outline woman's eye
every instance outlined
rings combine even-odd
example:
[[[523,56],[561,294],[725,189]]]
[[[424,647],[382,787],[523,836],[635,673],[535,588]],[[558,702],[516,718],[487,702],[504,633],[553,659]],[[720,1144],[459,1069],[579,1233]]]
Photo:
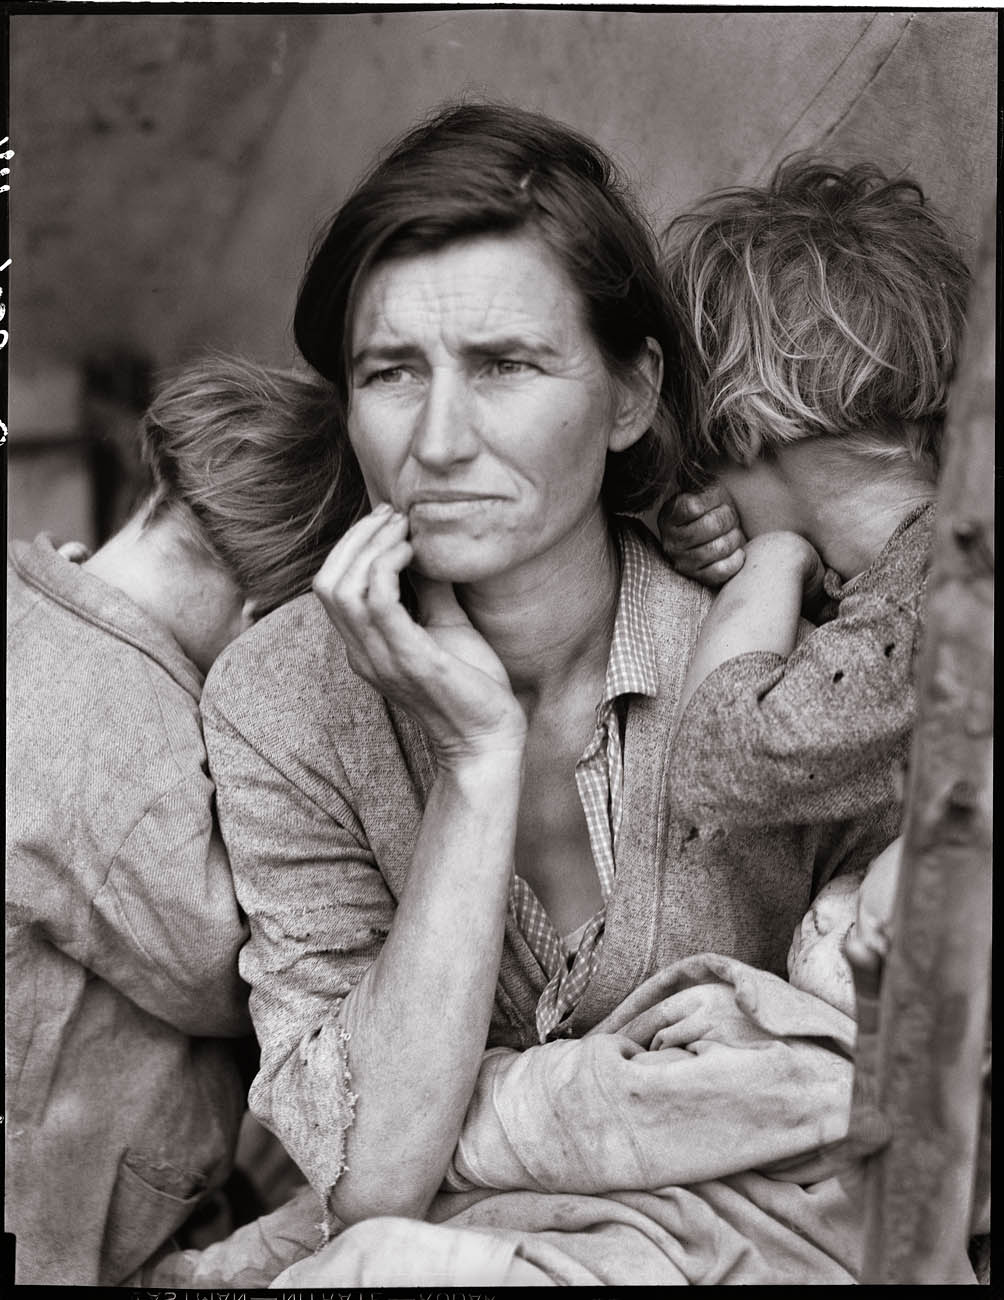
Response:
[[[510,358],[497,358],[490,363],[490,369],[495,373],[502,376],[517,375],[528,373],[535,369],[529,362]]]
[[[402,382],[408,373],[404,367],[388,367],[371,373],[364,378],[364,385],[393,385]]]

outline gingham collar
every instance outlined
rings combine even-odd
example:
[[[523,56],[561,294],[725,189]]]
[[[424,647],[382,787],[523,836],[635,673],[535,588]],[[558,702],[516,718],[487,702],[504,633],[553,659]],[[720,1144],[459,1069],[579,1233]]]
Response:
[[[616,535],[621,565],[620,591],[600,710],[604,710],[625,694],[657,695],[659,680],[655,644],[646,613],[645,602],[652,571],[651,557],[647,546],[630,522],[622,520],[616,524]]]

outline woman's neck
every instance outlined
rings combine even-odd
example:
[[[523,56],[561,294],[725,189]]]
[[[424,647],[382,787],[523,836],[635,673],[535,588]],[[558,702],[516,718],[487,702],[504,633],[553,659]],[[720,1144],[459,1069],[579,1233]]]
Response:
[[[541,700],[552,699],[585,680],[604,679],[619,595],[620,577],[617,545],[603,511],[598,508],[583,524],[531,563],[485,582],[459,587],[456,594],[472,623],[495,650],[506,669],[515,694],[531,712]]]

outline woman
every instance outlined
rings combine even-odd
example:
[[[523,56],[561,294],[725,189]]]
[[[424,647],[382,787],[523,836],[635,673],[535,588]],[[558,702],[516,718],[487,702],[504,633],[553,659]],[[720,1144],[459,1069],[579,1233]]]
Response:
[[[296,337],[305,356],[335,387],[372,509],[330,553],[310,596],[269,617],[218,661],[202,704],[224,835],[252,935],[241,959],[263,1057],[249,1103],[283,1141],[340,1223],[446,1214],[435,1198],[443,1184],[476,1185],[453,1159],[468,1110],[503,1066],[606,1049],[593,1030],[657,971],[708,950],[780,974],[791,935],[819,885],[851,862],[866,861],[896,834],[895,812],[821,838],[814,830],[704,837],[676,818],[664,778],[679,689],[709,597],[669,568],[642,529],[616,515],[653,505],[669,487],[679,423],[688,418],[688,380],[678,332],[663,295],[651,236],[597,147],[546,117],[489,105],[451,108],[405,137],[339,210],[310,263],[297,304]],[[794,1116],[758,1102],[766,1144],[746,1143],[744,1160],[789,1158],[840,1135],[849,1076],[810,1065],[821,1112]],[[322,1284],[379,1281],[332,1270]],[[626,1186],[623,1170],[606,1170],[606,1186]]]
[[[57,552],[47,537],[12,544],[8,571],[7,824],[7,1226],[16,1236],[15,1277],[21,1284],[120,1285],[159,1250],[229,1176],[244,1105],[243,1070],[254,1048],[237,953],[247,934],[216,822],[198,709],[203,677],[220,649],[260,615],[307,588],[321,558],[351,521],[340,494],[355,470],[340,463],[325,386],[236,361],[214,359],[192,365],[162,387],[139,431],[153,487],[132,518],[90,558]],[[250,1228],[232,1246],[221,1276],[188,1258],[180,1280],[218,1285],[237,1262],[250,1267],[255,1249],[264,1272],[245,1277],[262,1284],[298,1251],[265,1247]]]

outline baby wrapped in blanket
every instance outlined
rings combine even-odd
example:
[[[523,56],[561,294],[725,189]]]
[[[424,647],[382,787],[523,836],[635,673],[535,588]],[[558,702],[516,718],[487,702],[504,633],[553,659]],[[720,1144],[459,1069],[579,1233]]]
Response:
[[[726,957],[707,953],[684,959],[647,980],[613,1014],[582,1039],[551,1042],[521,1052],[500,1048],[487,1053],[447,1179],[424,1224],[382,1217],[351,1227],[316,1256],[279,1275],[278,1286],[435,1284],[674,1285],[852,1283],[858,1270],[865,1225],[860,1150],[846,1143],[855,1047],[854,994],[844,942],[880,952],[894,892],[899,855],[898,841],[877,858],[867,875],[835,881],[821,892],[792,942],[789,982]],[[954,1282],[974,1280],[961,1251]]]

